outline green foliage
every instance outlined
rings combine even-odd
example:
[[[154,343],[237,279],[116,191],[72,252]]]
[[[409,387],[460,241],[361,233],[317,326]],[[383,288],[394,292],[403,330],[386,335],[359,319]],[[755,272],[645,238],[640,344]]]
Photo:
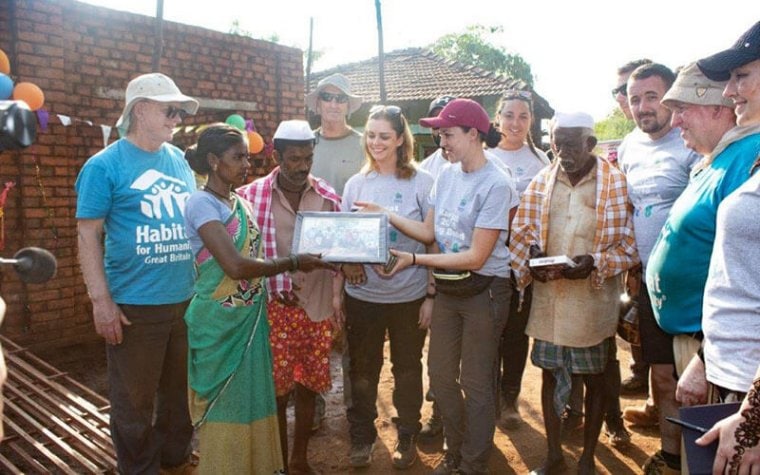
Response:
[[[635,128],[635,123],[632,121],[627,119],[619,108],[615,108],[606,118],[600,121],[595,124],[595,135],[599,141],[618,139],[621,139]]]
[[[241,27],[239,20],[234,19],[228,33],[230,34],[249,37],[280,44],[280,36],[276,33],[271,33],[267,36],[257,38],[254,33]],[[323,51],[315,50],[312,53],[312,67],[323,55]],[[308,59],[307,57],[308,50],[303,50],[303,64],[305,69]],[[298,48],[298,46],[292,46]]]
[[[452,33],[442,36],[429,47],[436,54],[449,60],[454,60],[468,65],[472,65],[497,74],[503,74],[516,79],[521,79],[532,87],[534,80],[530,65],[519,55],[509,53],[502,47],[493,45],[489,41],[489,36],[502,32],[504,27],[498,26],[486,27],[482,25],[469,25],[463,34]]]

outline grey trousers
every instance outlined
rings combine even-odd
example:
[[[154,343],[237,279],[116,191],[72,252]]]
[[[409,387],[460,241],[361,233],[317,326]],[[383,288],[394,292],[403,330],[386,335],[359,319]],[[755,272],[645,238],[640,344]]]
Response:
[[[441,411],[448,450],[460,463],[460,469],[466,472],[480,473],[486,471],[494,436],[496,416],[496,384],[499,364],[498,357],[499,342],[508,318],[512,288],[507,278],[495,278],[487,290],[473,297],[465,298],[448,296],[439,292],[435,300],[429,346],[429,369],[431,384]]]

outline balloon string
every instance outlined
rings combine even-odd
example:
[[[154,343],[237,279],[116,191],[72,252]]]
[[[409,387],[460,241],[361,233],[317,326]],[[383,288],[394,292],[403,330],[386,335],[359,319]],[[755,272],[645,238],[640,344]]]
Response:
[[[48,203],[44,185],[43,185],[40,167],[39,159],[35,152],[33,154],[34,161],[36,172],[36,176],[42,200],[43,207],[45,208],[47,217],[49,221],[51,231],[57,247],[59,236],[58,231],[54,223],[54,214],[52,209]]]

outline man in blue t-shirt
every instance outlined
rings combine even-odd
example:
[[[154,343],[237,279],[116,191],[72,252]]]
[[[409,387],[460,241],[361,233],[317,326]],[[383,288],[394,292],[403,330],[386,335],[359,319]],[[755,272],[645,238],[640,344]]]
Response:
[[[158,473],[161,468],[171,469],[189,463],[192,431],[187,402],[187,339],[183,315],[192,293],[193,279],[193,257],[185,231],[183,215],[185,202],[195,188],[193,175],[181,151],[168,143],[172,138],[173,130],[187,114],[194,114],[199,107],[196,100],[183,94],[171,79],[160,73],[140,75],[131,81],[126,90],[126,105],[116,125],[123,137],[89,159],[82,168],[76,183],[79,257],[82,272],[93,307],[93,318],[96,331],[107,343],[108,370],[111,428],[120,473]]]

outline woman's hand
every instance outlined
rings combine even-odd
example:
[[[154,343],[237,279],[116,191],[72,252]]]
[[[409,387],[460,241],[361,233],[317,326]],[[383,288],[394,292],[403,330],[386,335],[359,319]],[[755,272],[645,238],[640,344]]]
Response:
[[[432,315],[434,303],[434,299],[426,297],[420,308],[419,313],[418,325],[421,330],[427,330],[430,326],[432,319]]]
[[[364,266],[360,264],[343,264],[342,267],[342,271],[349,285],[363,285],[366,281],[366,276]]]
[[[390,249],[389,252],[397,258],[396,264],[390,269],[386,269],[382,267],[378,266],[377,270],[379,274],[385,277],[390,277],[394,275],[404,269],[412,265],[412,254],[407,252]]]
[[[363,201],[354,201],[354,206],[358,208],[357,211],[365,213],[381,213],[388,214],[388,211],[379,205],[371,202]]]
[[[726,474],[727,466],[736,452],[735,447],[737,443],[735,436],[736,429],[744,420],[740,411],[734,414],[718,422],[706,433],[695,441],[697,445],[704,446],[711,444],[713,441],[718,440],[718,447],[714,461],[713,470],[714,475]],[[738,473],[743,474],[760,473],[760,445],[745,449],[738,468]]]
[[[338,270],[338,268],[335,264],[321,260],[321,255],[309,254],[297,254],[298,263],[297,270],[304,272],[310,272],[317,269],[323,269]]]

